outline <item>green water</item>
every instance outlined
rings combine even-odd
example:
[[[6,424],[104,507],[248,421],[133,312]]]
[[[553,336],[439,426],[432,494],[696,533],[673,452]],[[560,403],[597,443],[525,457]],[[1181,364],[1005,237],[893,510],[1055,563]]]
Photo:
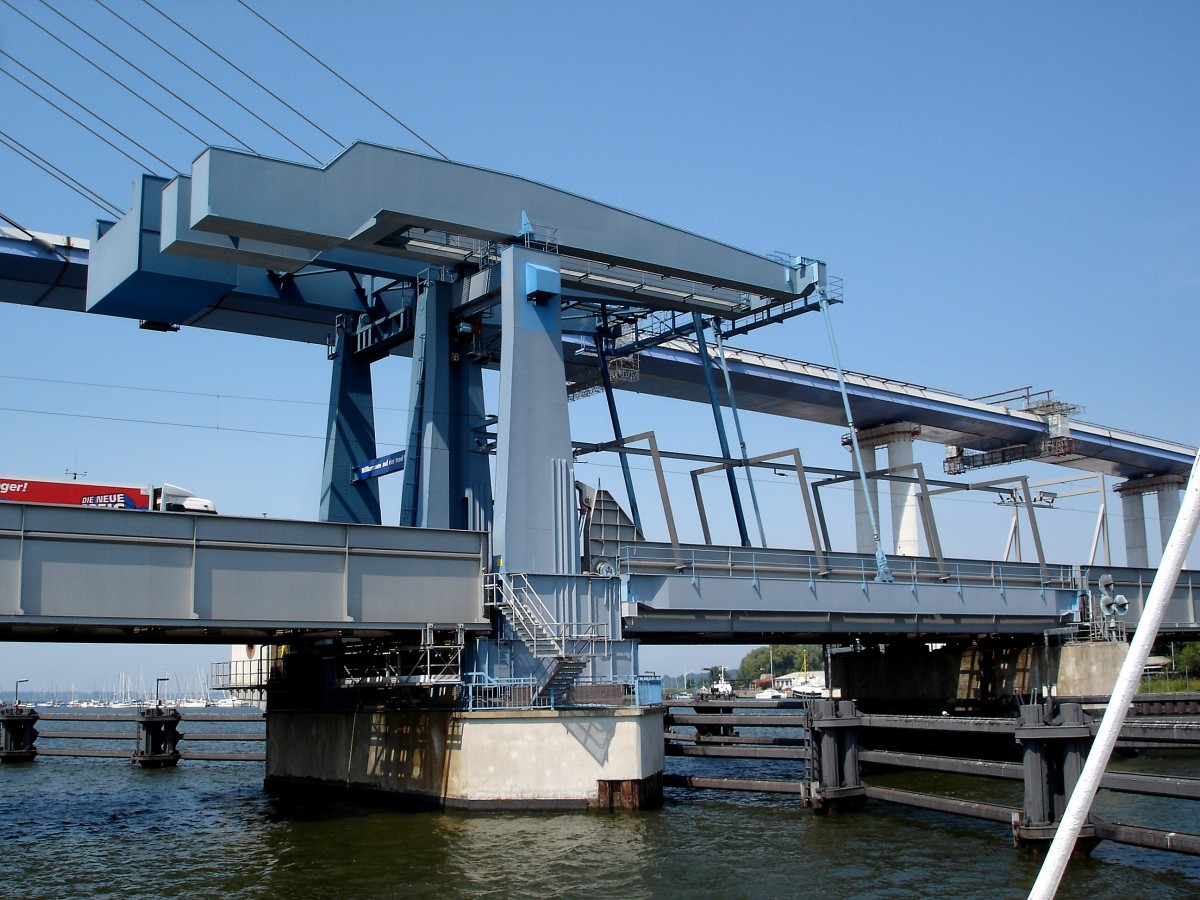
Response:
[[[1025,897],[1042,859],[1012,848],[1006,826],[874,803],[859,812],[820,816],[784,796],[669,790],[665,808],[649,813],[408,813],[343,803],[282,801],[261,792],[262,763],[182,763],[178,768],[150,772],[117,760],[43,758],[31,764],[0,766],[0,896],[9,897],[478,897],[871,897]],[[1103,843],[1091,857],[1074,861],[1059,895],[1065,898],[1200,897],[1200,859]],[[1200,832],[1199,810],[1184,803],[1102,795],[1099,809],[1107,818]],[[893,775],[873,782],[1018,805],[1021,785],[933,775]],[[1126,769],[1196,775],[1200,755],[1154,756],[1121,763]],[[734,764],[701,761],[705,774],[732,774]],[[669,769],[700,771],[692,760],[669,760]]]

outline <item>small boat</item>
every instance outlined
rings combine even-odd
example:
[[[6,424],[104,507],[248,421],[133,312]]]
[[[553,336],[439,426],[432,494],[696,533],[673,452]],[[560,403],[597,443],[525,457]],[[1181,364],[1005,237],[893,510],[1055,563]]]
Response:
[[[755,699],[760,700],[777,700],[784,699],[784,695],[782,691],[772,687],[759,692],[755,695]]]

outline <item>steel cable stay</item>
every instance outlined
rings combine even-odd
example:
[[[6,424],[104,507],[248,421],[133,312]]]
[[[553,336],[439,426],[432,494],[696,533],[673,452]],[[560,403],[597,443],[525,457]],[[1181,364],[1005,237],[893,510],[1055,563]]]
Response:
[[[24,18],[58,43],[142,102],[149,106],[162,116],[202,143],[202,139],[181,123],[176,120],[167,113],[143,97],[135,90],[124,83],[93,61],[22,11],[16,8],[10,0],[0,0],[5,5]],[[175,171],[179,170],[175,167],[171,167]]]
[[[134,157],[125,150],[67,111],[33,87],[17,78],[13,73],[0,66],[0,71],[40,99],[89,132],[148,173],[153,173],[155,169]],[[57,91],[82,109],[87,110],[75,100],[1,49],[0,55],[4,56]],[[107,125],[127,140],[144,150],[170,170],[170,165],[117,129]]]
[[[120,217],[123,213],[117,205],[107,200],[85,185],[39,155],[5,132],[0,131],[0,141],[27,160],[100,208],[108,214]]]
[[[37,0],[43,5],[114,56],[199,116],[248,151],[257,154],[257,150],[224,127],[145,70],[71,19],[44,0]],[[206,143],[201,137],[172,118],[174,122],[202,143]]]
[[[846,417],[852,444],[854,458],[873,534],[877,565],[876,581],[882,583],[892,583],[894,578],[881,543],[878,517],[869,487],[848,395],[843,369],[837,347],[826,291],[822,285],[818,290],[820,308],[824,316],[838,379],[839,389]]]
[[[247,113],[313,161],[319,164],[321,160],[268,122],[224,89],[215,83],[205,75],[106,4],[103,0],[95,0],[96,3],[126,25],[138,35],[151,43]]]
[[[443,159],[449,161],[449,157],[355,85],[282,30],[275,24],[259,13],[243,0],[236,0],[239,4],[315,62],[397,124]]]
[[[252,76],[175,19],[157,7],[149,0],[142,0],[148,7],[165,19],[190,38],[203,47],[250,82],[286,108],[335,144],[339,149],[344,146],[344,142],[335,137]]]

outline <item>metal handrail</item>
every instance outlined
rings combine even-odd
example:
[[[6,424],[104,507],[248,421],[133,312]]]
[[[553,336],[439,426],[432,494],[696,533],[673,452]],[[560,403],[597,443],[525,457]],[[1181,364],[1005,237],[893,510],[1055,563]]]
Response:
[[[813,552],[763,549],[726,548],[682,548],[683,573],[703,572],[708,577],[756,577],[764,574],[792,572],[825,580],[859,579],[865,571],[873,571],[874,558],[866,555],[828,554],[823,559]],[[898,582],[914,579],[1014,584],[1024,583],[1071,588],[1074,584],[1070,566],[1052,567],[1044,579],[1037,564],[949,561],[940,566],[937,560],[914,557],[891,557],[892,571]],[[639,566],[680,569],[672,547],[648,547],[644,545],[623,545],[618,549],[617,560],[622,572],[630,574]]]
[[[496,678],[479,670],[464,674],[460,697],[460,706],[469,711],[485,709],[551,709],[569,707],[614,708],[661,705],[662,701],[661,677],[652,673],[634,676],[590,677],[579,677],[569,691],[542,691],[537,679],[533,677]],[[593,697],[582,700],[577,699],[578,690],[606,686],[621,687],[619,700],[614,703]]]
[[[535,656],[540,658],[596,655],[596,643],[606,648],[611,639],[608,630],[608,623],[603,621],[567,622],[558,620],[529,581],[527,574],[489,573],[485,584],[506,601],[506,608],[501,609]],[[538,650],[545,644],[554,652],[547,654]],[[496,600],[490,600],[488,605],[501,606]]]

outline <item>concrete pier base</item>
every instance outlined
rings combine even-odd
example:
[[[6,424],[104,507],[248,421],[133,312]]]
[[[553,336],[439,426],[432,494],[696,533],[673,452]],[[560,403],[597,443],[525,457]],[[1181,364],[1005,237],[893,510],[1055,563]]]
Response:
[[[267,715],[266,789],[279,792],[321,787],[371,793],[425,806],[504,809],[553,808],[649,809],[662,804],[663,707],[554,710],[493,710],[466,712],[447,710],[270,711]]]

